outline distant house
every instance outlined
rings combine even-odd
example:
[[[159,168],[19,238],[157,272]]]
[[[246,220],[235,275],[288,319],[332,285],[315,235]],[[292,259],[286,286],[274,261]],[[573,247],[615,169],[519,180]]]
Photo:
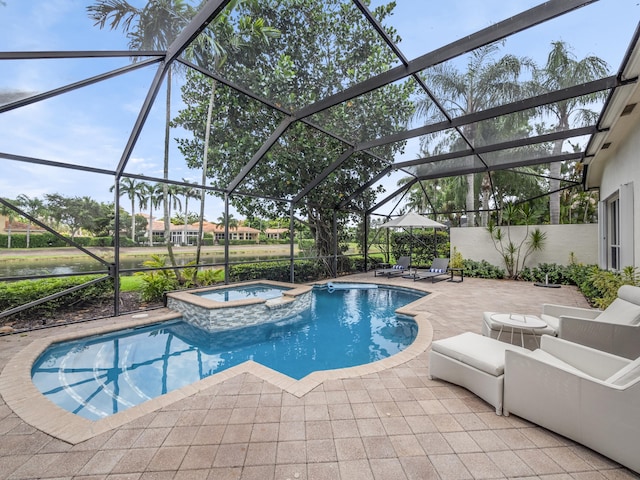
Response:
[[[259,242],[260,230],[251,227],[241,226],[229,229],[229,240],[238,240]],[[206,231],[214,235],[215,239],[219,241],[225,239],[225,234],[224,227],[217,224],[209,223],[210,227]]]
[[[185,225],[170,225],[171,241],[173,245],[195,245],[197,241],[199,225],[196,221],[196,223]],[[236,228],[230,228],[229,237],[232,240],[242,240],[259,242],[260,231],[250,227],[240,226]],[[224,227],[211,222],[204,222],[203,229],[203,235],[205,238],[213,236],[216,241],[221,241],[225,239]],[[154,219],[152,227],[152,234],[155,242],[163,241],[164,235],[164,221]],[[148,226],[145,235],[148,239]],[[148,219],[148,215],[140,214],[143,216]]]
[[[640,144],[640,88],[637,82],[631,82],[616,89],[603,112],[598,126],[600,131],[594,135],[587,149],[585,184],[586,189],[599,189],[600,196],[599,209],[599,266],[604,269],[621,270],[626,266],[640,267],[640,242],[635,241],[640,238],[640,164],[639,160]],[[640,42],[634,44],[620,75],[621,80],[637,78],[640,74]]]
[[[265,234],[267,238],[268,239],[272,239],[279,240],[285,237],[289,233],[289,229],[283,228],[268,228],[266,229],[265,230]]]
[[[36,234],[47,232],[44,229],[36,225],[15,221],[10,221],[8,216],[4,215],[0,215],[0,234],[25,234],[28,232],[31,234],[37,233]]]

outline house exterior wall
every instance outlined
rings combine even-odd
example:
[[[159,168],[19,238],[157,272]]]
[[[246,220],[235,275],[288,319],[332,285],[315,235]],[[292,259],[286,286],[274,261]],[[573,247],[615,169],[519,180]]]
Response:
[[[570,264],[570,258],[572,251],[576,261],[585,264],[598,264],[598,224],[572,224],[570,225],[551,225],[529,226],[530,230],[534,228],[539,228],[547,234],[546,246],[540,251],[532,253],[526,262],[526,266],[533,267],[541,263],[554,263],[562,265]],[[486,228],[478,227],[473,228],[459,227],[451,227],[450,232],[451,256],[454,245],[465,259],[469,259],[477,261],[485,260],[491,264],[500,267],[504,267],[504,262],[496,249]],[[517,244],[526,236],[526,226],[511,226],[511,233],[512,241]],[[503,226],[503,233],[507,233]]]
[[[622,267],[629,265],[640,266],[640,209],[640,192],[634,187],[640,187],[640,128],[634,128],[620,145],[608,161],[603,171],[600,187],[600,199],[605,201],[625,187],[631,185],[631,191],[635,190],[631,204],[632,211],[627,212],[627,218],[620,218],[620,222],[626,227],[631,229],[628,239],[621,244],[621,249],[624,249],[623,256],[624,260]],[[627,224],[632,221],[632,226]]]

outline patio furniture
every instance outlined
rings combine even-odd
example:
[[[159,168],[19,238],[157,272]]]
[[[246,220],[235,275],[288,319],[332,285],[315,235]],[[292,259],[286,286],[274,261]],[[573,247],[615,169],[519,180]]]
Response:
[[[531,315],[508,313],[500,313],[491,315],[491,321],[501,325],[498,335],[495,339],[500,340],[504,330],[510,330],[510,338],[509,343],[514,344],[514,336],[517,341],[518,335],[520,338],[520,346],[525,347],[524,334],[525,330],[529,332],[539,348],[538,340],[536,334],[536,330],[547,328],[547,323],[538,317]],[[519,334],[516,333],[516,329]]]
[[[603,311],[599,310],[552,304],[543,304],[541,314],[537,316],[547,323],[547,327],[534,332],[528,331],[523,331],[525,347],[532,349],[537,348],[539,336],[547,334],[627,358],[634,359],[640,356],[640,287],[625,285],[619,288],[617,299]],[[497,312],[483,312],[482,334],[494,338],[498,337],[502,325],[491,317]],[[515,334],[520,335],[520,331],[514,330]]]
[[[530,350],[537,348],[540,344],[540,337],[543,335],[557,336],[557,331],[559,319],[544,313],[540,315],[534,315],[526,314],[527,317],[534,317],[538,318],[546,324],[545,326],[538,325],[534,330],[527,325],[520,328],[516,325],[510,325],[511,335],[507,337],[501,334],[505,327],[505,323],[501,321],[501,315],[525,315],[521,313],[508,313],[488,311],[483,313],[483,320],[481,329],[482,335],[510,343],[522,346]]]
[[[442,276],[451,275],[448,271],[449,258],[434,258],[431,267],[427,270],[416,270],[413,277],[415,282],[417,280],[427,279],[431,279],[433,284],[435,278]]]
[[[378,268],[374,270],[374,276],[390,276],[401,275],[408,271],[410,264],[410,256],[400,256],[396,264],[390,267]]]
[[[543,310],[550,316],[558,316],[558,337],[574,342],[630,359],[640,358],[640,287],[624,285],[618,289],[618,297],[603,311],[553,305],[544,305]]]
[[[503,406],[503,386],[505,350],[512,350],[524,353],[526,349],[470,332],[466,332],[459,335],[433,342],[430,354],[430,377],[440,379],[464,387],[495,407],[497,415],[501,415]]]
[[[640,357],[634,361],[558,338],[543,335],[540,349],[528,353],[510,349],[505,352],[504,381],[504,415],[514,414],[582,444],[640,473],[640,455],[638,455],[640,442]]]

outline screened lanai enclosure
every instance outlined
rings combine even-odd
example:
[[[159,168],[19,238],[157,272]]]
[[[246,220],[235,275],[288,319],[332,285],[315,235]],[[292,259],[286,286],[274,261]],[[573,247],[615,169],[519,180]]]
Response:
[[[255,233],[250,242],[265,235],[265,225],[276,220],[289,245],[268,263],[285,269],[289,281],[308,281],[310,267],[317,276],[330,277],[353,268],[368,269],[368,252],[378,224],[411,210],[453,227],[483,227],[502,220],[504,205],[530,205],[537,213],[537,223],[597,222],[597,193],[583,189],[583,177],[611,122],[601,112],[637,79],[630,48],[637,43],[640,8],[635,0],[469,1],[396,0],[94,0],[0,1],[0,209],[0,253],[24,247],[56,256],[56,248],[72,247],[90,266],[79,284],[22,296],[23,301],[0,312],[4,319],[63,296],[89,292],[108,283],[114,316],[123,313],[118,277],[138,272],[159,283],[175,274],[182,289],[198,284],[204,271],[218,271],[220,281],[233,282],[230,249],[238,218]],[[3,270],[2,284],[49,279],[59,282],[78,275],[71,258],[68,265],[26,273]],[[122,253],[135,247],[145,263],[134,268],[122,262]],[[224,246],[224,261],[210,261],[202,252],[216,242]],[[264,269],[246,269],[244,279],[264,274]]]

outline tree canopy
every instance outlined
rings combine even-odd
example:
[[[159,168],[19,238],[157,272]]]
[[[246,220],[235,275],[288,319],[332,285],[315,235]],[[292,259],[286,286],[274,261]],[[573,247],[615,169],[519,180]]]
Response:
[[[207,175],[213,186],[224,192],[284,119],[279,109],[292,111],[391,68],[395,58],[370,28],[365,28],[360,14],[349,0],[314,1],[282,2],[268,8],[252,2],[240,4],[238,15],[264,18],[266,23],[282,33],[258,49],[246,48],[238,51],[233,59],[220,67],[226,78],[243,79],[243,86],[261,97],[275,99],[277,109],[253,99],[228,86],[218,85],[209,140]],[[243,179],[236,192],[259,193],[265,198],[232,196],[232,202],[241,214],[275,218],[289,213],[289,203],[269,199],[292,199],[291,192],[299,192],[350,148],[350,144],[339,139],[375,138],[405,129],[413,108],[409,100],[414,88],[410,82],[389,85],[368,94],[364,100],[346,102],[310,118],[312,124],[297,122],[288,126],[279,140]],[[297,214],[310,226],[320,255],[328,255],[332,250],[332,232],[333,210],[340,200],[368,180],[373,172],[383,170],[385,163],[402,145],[396,144],[377,151],[380,157],[361,152],[350,156],[348,167],[334,171],[323,183],[323,188],[311,190],[295,207]],[[205,76],[196,72],[189,72],[181,94],[185,105],[173,123],[193,133],[193,138],[178,138],[179,148],[191,168],[201,169],[206,109],[212,86]],[[375,9],[376,17],[383,20],[394,10],[394,3]],[[349,213],[341,212],[337,221],[344,223],[349,219]],[[372,197],[363,197],[360,202],[366,203]]]

